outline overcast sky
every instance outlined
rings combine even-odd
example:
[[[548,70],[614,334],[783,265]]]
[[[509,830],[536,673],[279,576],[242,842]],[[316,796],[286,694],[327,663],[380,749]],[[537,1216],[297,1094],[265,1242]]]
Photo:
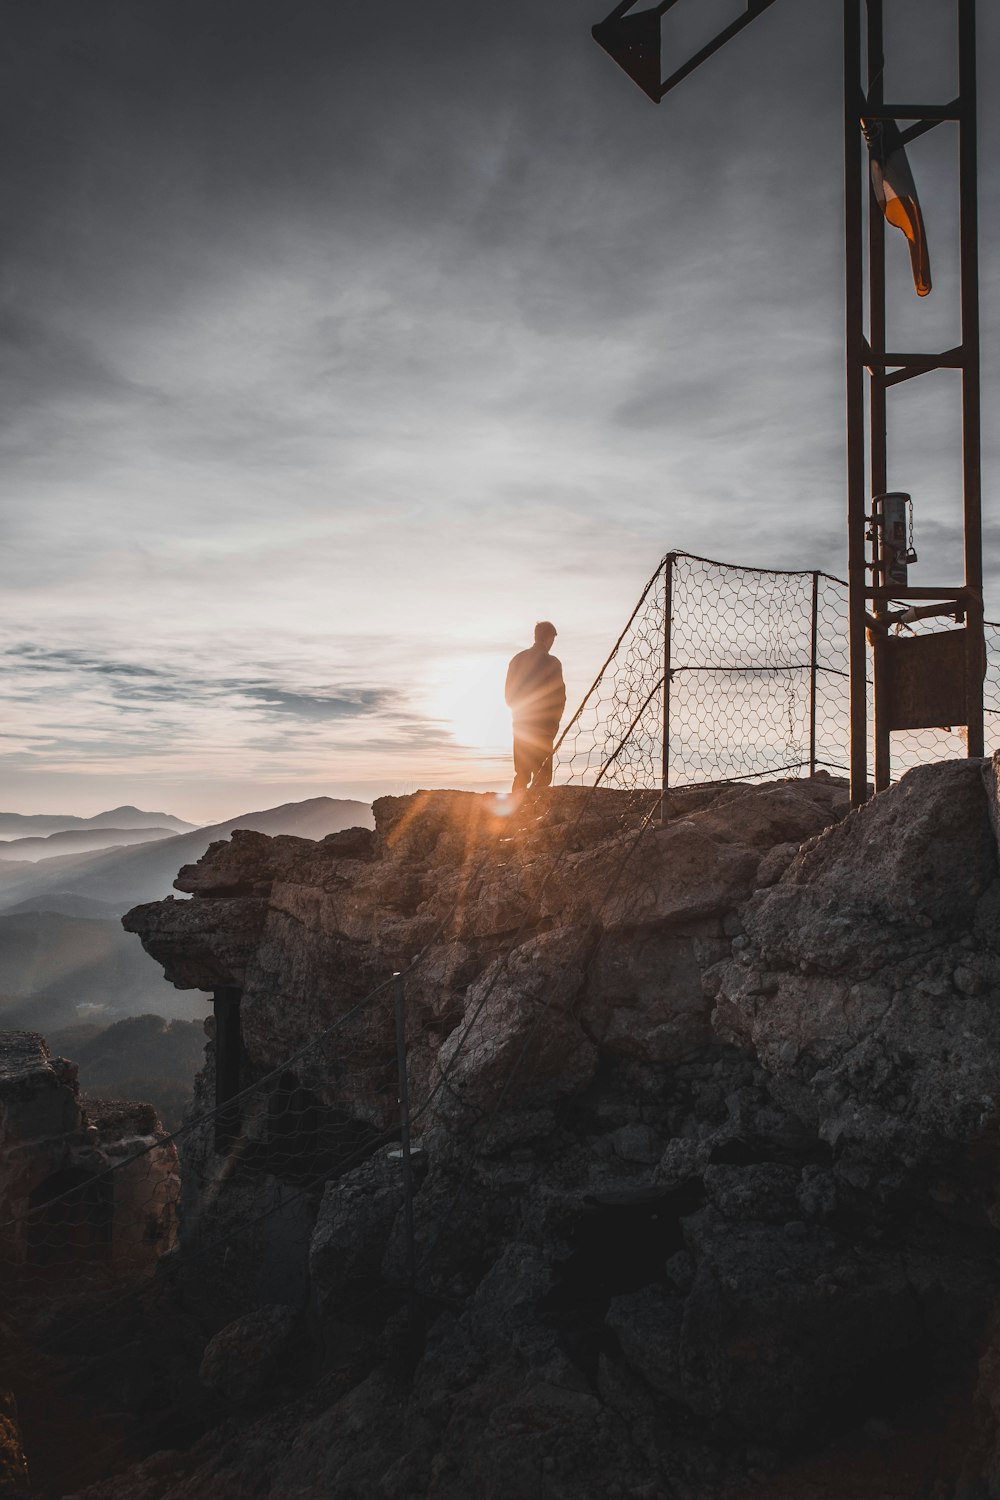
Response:
[[[4,0],[0,151],[3,166],[0,439],[3,445],[2,810],[94,812],[125,801],[203,821],[315,794],[365,796],[429,785],[502,785],[509,774],[503,755],[502,672],[538,617],[555,619],[573,700],[591,678],[661,554],[674,547],[748,563],[844,570],[841,8],[838,0],[782,0],[657,109],[591,41],[609,0],[379,0]],[[920,583],[959,580],[957,376],[942,372],[911,384],[893,407],[891,485],[915,494]],[[910,148],[928,228],[936,291],[918,303],[902,237],[890,239],[892,346],[935,349],[957,343],[954,128],[943,125]],[[1000,387],[1000,202],[998,196],[1000,14],[981,4],[983,314],[988,607],[999,613],[996,405]],[[889,96],[952,98],[954,0],[890,0]],[[667,50],[742,9],[740,0],[680,0]]]

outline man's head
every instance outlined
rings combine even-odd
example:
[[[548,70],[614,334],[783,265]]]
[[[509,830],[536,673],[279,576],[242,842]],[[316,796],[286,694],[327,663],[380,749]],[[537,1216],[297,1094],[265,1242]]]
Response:
[[[556,627],[550,621],[538,621],[534,628],[534,643],[542,647],[547,651],[550,650],[557,635]]]

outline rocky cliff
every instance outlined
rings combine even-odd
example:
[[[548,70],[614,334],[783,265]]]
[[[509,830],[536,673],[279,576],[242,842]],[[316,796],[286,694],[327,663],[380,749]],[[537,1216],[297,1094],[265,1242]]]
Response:
[[[129,1101],[85,1098],[80,1092],[75,1062],[52,1056],[43,1038],[35,1032],[0,1031],[0,1497],[22,1500],[34,1493],[63,1493],[59,1480],[99,1475],[107,1465],[79,1463],[82,1447],[97,1446],[106,1398],[79,1400],[80,1390],[97,1395],[106,1376],[106,1342],[118,1307],[133,1288],[150,1285],[161,1257],[172,1248],[176,1236],[179,1183],[177,1154],[151,1106]]]
[[[521,817],[501,818],[494,798],[435,792],[375,803],[376,831],[351,830],[318,842],[237,833],[177,878],[190,897],[137,908],[125,920],[177,985],[241,997],[240,1096],[183,1134],[182,1249],[170,1258],[184,1306],[209,1336],[199,1378],[228,1416],[191,1449],[161,1454],[89,1493],[163,1500],[192,1496],[409,1497],[786,1496],[1000,1496],[994,1441],[1000,1362],[988,1329],[1000,1278],[995,1192],[1000,1104],[1000,971],[997,766],[972,760],[922,768],[852,814],[842,786],[827,778],[677,793],[662,827],[634,797],[557,788]],[[407,1078],[416,1136],[413,1288],[400,1154],[391,971],[404,971]],[[217,1039],[211,1028],[198,1104],[212,1106]]]

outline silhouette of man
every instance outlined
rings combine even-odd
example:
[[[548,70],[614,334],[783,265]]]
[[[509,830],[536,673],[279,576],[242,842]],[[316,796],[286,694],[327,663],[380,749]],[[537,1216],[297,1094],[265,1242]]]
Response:
[[[542,621],[535,625],[533,646],[514,655],[508,666],[505,688],[505,700],[512,710],[514,776],[512,795],[529,789],[549,786],[552,775],[551,752],[566,700],[566,695],[561,662],[549,653],[557,633],[552,622]]]

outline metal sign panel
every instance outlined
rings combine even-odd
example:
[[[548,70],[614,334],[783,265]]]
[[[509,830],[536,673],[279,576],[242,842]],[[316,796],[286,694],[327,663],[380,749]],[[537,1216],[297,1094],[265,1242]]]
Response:
[[[880,643],[876,655],[876,692],[885,728],[891,731],[930,728],[947,728],[968,724],[967,694],[969,633],[965,628],[912,637],[889,637]]]

